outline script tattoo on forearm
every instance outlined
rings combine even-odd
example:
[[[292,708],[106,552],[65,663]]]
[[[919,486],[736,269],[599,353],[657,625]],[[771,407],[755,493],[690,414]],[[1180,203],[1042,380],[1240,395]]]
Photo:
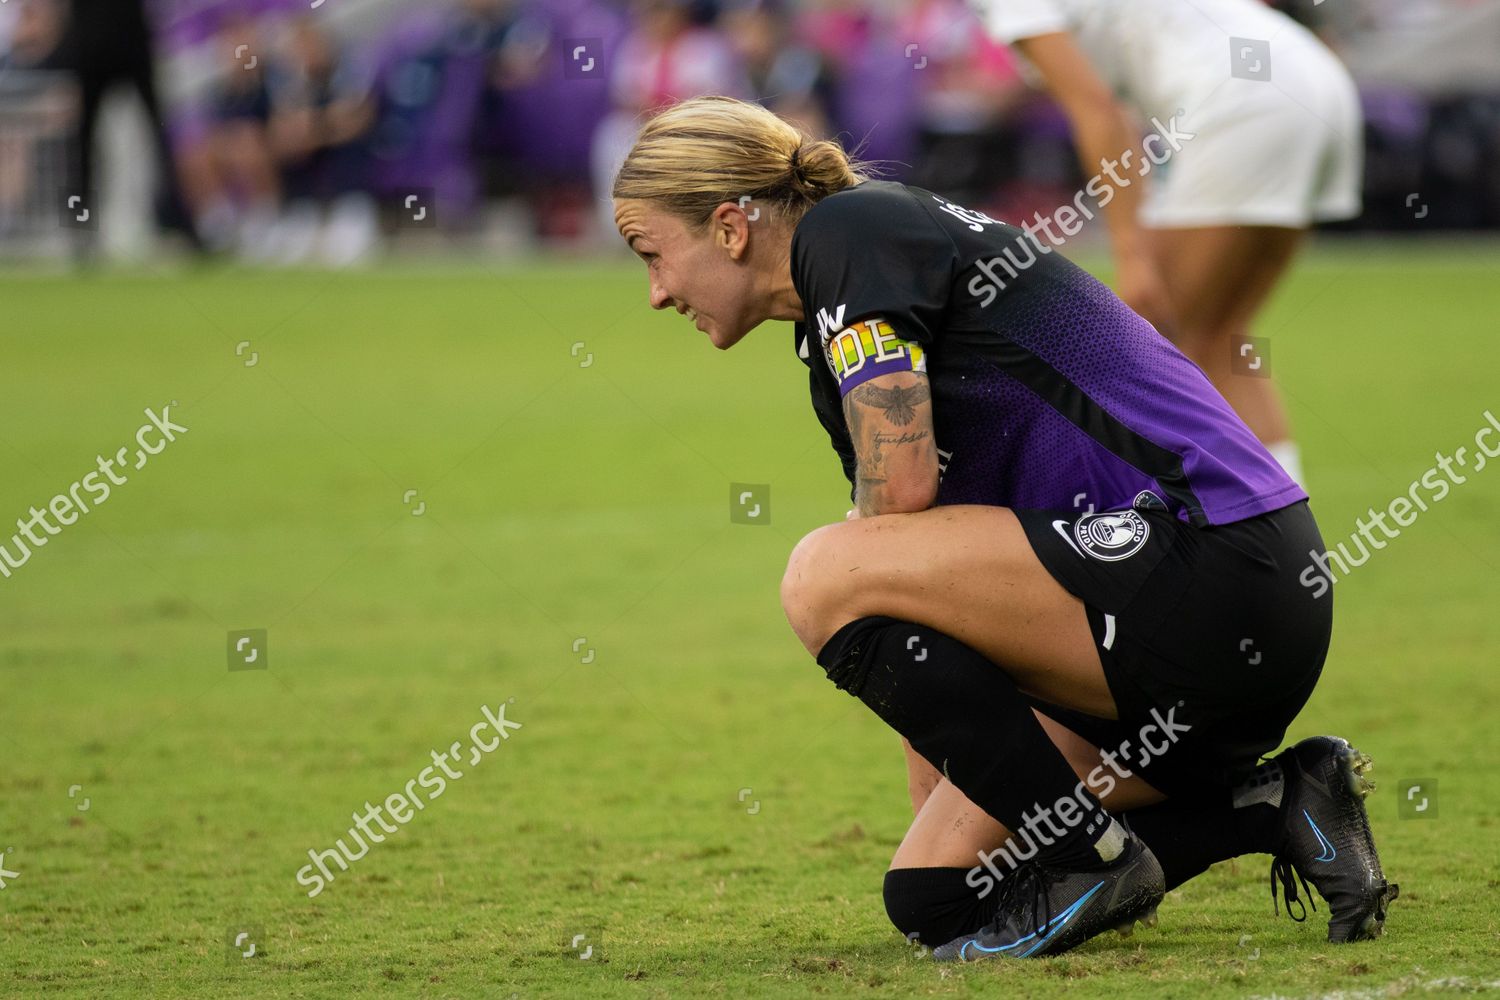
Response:
[[[869,458],[871,467],[879,468],[883,462],[882,445],[890,445],[896,447],[918,443],[930,438],[930,433],[926,431],[912,432],[905,432],[898,436],[884,433],[877,430],[873,435]]]

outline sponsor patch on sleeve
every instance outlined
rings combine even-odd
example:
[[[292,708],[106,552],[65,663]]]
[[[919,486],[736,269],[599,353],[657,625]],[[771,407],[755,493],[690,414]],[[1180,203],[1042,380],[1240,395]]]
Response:
[[[926,372],[926,353],[920,344],[902,339],[888,323],[878,317],[848,325],[829,337],[826,348],[827,357],[843,396],[862,383],[879,376],[899,372]]]

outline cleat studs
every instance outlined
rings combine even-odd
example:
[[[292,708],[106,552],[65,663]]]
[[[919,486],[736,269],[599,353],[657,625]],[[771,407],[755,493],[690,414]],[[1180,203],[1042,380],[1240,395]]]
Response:
[[[1134,929],[1134,921],[1130,920],[1118,925],[1115,929],[1121,937],[1128,938],[1132,936]]]
[[[1141,921],[1143,925],[1149,928],[1155,928],[1158,924],[1158,916],[1156,907],[1152,907],[1144,916]]]
[[[1375,782],[1366,776],[1366,772],[1373,768],[1373,762],[1369,755],[1348,746],[1340,755],[1345,766],[1346,783],[1351,794],[1360,799],[1368,797],[1376,788]]]

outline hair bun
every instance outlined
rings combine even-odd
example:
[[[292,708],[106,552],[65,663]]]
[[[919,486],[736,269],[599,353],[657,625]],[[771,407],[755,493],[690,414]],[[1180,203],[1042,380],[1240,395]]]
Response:
[[[814,139],[760,105],[717,95],[683,100],[648,119],[615,177],[611,192],[614,199],[641,199],[660,202],[692,225],[703,225],[719,205],[748,197],[764,201],[786,219],[794,221],[821,198],[869,178],[864,164],[854,163],[836,141]]]

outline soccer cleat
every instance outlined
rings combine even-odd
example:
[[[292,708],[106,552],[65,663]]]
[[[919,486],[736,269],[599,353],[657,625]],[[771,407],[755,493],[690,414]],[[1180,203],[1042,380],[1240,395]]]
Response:
[[[934,949],[933,956],[938,961],[976,961],[991,957],[1039,957],[1063,953],[1111,928],[1128,935],[1137,921],[1155,927],[1157,908],[1164,894],[1163,874],[1157,859],[1137,837],[1128,838],[1122,855],[1107,866],[1088,871],[1067,871],[1033,863],[1022,866],[1001,882],[997,915],[986,927]]]
[[[1306,918],[1306,908],[1298,894],[1296,880],[1301,880],[1304,892],[1309,881],[1330,906],[1329,942],[1339,943],[1378,938],[1382,934],[1388,904],[1397,898],[1399,886],[1385,882],[1363,800],[1376,786],[1366,775],[1372,760],[1337,736],[1308,738],[1277,755],[1286,782],[1281,806],[1280,837],[1271,868],[1272,905],[1276,907],[1278,879],[1285,895],[1288,915],[1300,922]],[[1311,892],[1306,899],[1316,909]]]

